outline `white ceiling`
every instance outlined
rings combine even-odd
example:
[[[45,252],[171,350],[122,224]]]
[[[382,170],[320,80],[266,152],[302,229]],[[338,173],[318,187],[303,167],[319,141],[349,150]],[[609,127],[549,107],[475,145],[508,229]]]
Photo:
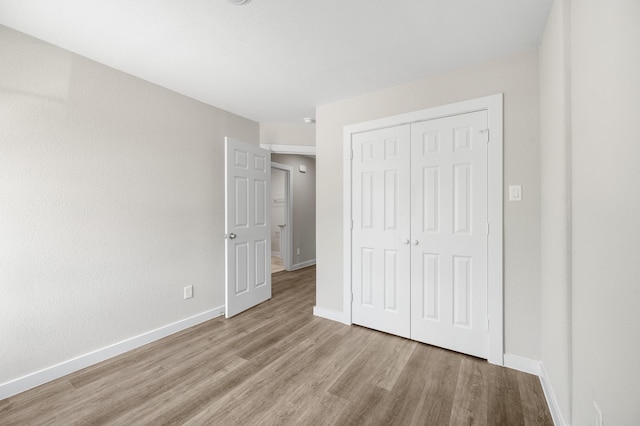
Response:
[[[302,117],[313,117],[316,106],[427,76],[538,47],[552,0],[254,0],[241,7],[222,0],[0,0],[0,23],[104,64],[207,103],[260,122],[301,123]]]

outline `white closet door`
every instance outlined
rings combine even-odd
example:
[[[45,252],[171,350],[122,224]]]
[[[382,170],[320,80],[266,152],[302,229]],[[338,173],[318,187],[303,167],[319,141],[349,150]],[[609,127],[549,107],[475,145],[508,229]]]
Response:
[[[353,153],[352,168],[353,202],[352,263],[352,289],[353,293],[352,314],[353,323],[405,337],[410,335],[410,177],[410,125],[406,125],[353,135],[352,142]]]
[[[487,111],[481,111],[413,124],[411,130],[411,230],[412,234],[411,271],[411,338],[416,340],[487,359],[487,134]]]

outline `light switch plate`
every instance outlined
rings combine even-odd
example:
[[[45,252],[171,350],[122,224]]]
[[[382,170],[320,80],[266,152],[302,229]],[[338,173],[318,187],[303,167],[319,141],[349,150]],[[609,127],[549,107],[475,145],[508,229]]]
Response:
[[[510,185],[509,188],[509,201],[521,201],[522,199],[522,186],[520,185]]]

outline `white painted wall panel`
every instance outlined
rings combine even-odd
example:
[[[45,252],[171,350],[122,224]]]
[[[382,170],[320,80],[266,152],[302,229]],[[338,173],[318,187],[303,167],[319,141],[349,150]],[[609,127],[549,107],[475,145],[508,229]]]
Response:
[[[570,25],[569,20],[568,0],[556,0],[553,4],[539,52],[540,64],[540,126],[541,160],[541,355],[548,380],[553,390],[563,421],[568,424],[573,424],[571,417],[571,335],[570,230],[571,226],[570,193],[570,113],[569,105],[570,83],[568,74]]]
[[[0,26],[0,116],[0,236],[0,311],[3,315],[0,324],[0,384],[5,382],[206,311],[224,304],[224,136],[231,136],[258,144],[258,124],[177,94]],[[194,285],[194,298],[183,300],[183,286]]]
[[[638,301],[640,297],[640,247],[640,193],[638,189],[640,148],[640,86],[637,79],[640,74],[640,2],[633,0],[584,0],[571,2],[571,94],[572,224],[572,294],[573,425],[590,424],[593,420],[593,403],[596,402],[602,412],[605,425],[636,425],[640,418],[637,390],[640,379],[640,330],[638,318]]]

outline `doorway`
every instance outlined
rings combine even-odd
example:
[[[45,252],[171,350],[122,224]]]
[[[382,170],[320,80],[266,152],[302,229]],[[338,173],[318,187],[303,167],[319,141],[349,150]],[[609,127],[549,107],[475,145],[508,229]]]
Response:
[[[273,162],[271,164],[271,198],[270,202],[271,212],[271,274],[291,270],[291,261],[292,257],[291,253],[292,241],[293,200],[292,179],[293,168],[287,165]]]

